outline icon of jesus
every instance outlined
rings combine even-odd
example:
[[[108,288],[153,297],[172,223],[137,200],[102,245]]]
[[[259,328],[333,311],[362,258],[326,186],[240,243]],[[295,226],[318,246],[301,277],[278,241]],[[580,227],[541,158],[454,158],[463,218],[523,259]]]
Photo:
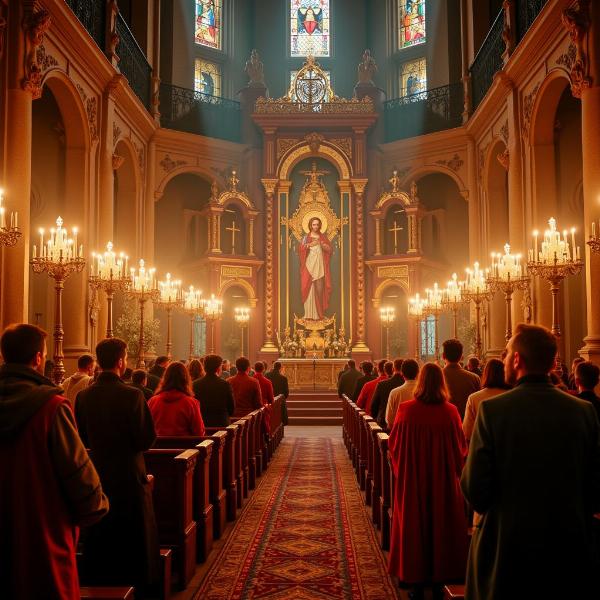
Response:
[[[299,252],[301,272],[301,293],[304,306],[304,319],[317,320],[323,319],[328,306],[331,293],[331,285],[330,262],[332,251],[332,246],[329,240],[322,232],[322,222],[320,218],[312,217],[308,224],[309,231],[303,238],[299,246]]]

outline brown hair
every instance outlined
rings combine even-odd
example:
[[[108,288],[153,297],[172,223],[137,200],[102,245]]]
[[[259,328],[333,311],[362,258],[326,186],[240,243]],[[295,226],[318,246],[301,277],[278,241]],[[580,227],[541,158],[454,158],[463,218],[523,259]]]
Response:
[[[452,338],[451,339],[445,340],[442,345],[443,349],[443,356],[447,361],[455,363],[459,362],[463,354],[463,345],[458,339]]]
[[[415,399],[426,404],[441,404],[448,401],[449,396],[442,370],[437,364],[428,362],[421,368],[415,389],[414,394]]]
[[[117,367],[118,361],[125,358],[127,347],[126,342],[118,338],[108,338],[99,342],[96,347],[96,354],[99,366],[103,370],[113,369]]]
[[[394,366],[392,362],[391,361],[387,361],[384,366],[384,373],[390,377],[392,376],[394,370]]]
[[[510,389],[510,387],[505,380],[504,364],[500,359],[492,358],[487,361],[483,371],[481,384],[482,388],[491,388]]]
[[[512,352],[518,352],[528,372],[532,374],[542,374],[546,375],[553,370],[557,353],[557,344],[555,336],[545,327],[534,325],[529,325],[521,323],[516,328],[515,333],[512,339]]]
[[[575,370],[575,376],[579,381],[582,387],[586,390],[593,390],[598,384],[600,380],[600,370],[597,365],[588,361],[582,361],[577,364]]]
[[[201,361],[197,359],[190,360],[189,366],[187,366],[190,377],[192,381],[194,381],[204,376],[204,368]]]
[[[38,352],[43,354],[45,341],[47,335],[45,331],[35,325],[25,324],[15,324],[7,327],[3,333],[0,342],[0,349],[3,358],[6,363],[13,363],[17,364],[28,365],[32,363]]]
[[[207,374],[214,375],[216,374],[218,370],[226,361],[223,360],[221,356],[212,354],[210,354],[205,357],[204,362],[204,367]]]
[[[160,382],[156,392],[157,393],[173,390],[181,392],[189,396],[194,396],[192,391],[191,380],[189,373],[185,365],[178,362],[172,362],[166,369]]]

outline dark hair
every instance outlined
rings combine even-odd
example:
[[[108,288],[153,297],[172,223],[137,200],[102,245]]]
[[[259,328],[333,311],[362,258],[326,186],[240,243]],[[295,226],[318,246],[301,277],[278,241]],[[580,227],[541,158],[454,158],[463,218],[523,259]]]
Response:
[[[595,364],[589,361],[584,361],[578,363],[575,369],[575,376],[579,381],[582,387],[586,390],[593,390],[598,384],[600,380],[600,368]]]
[[[236,368],[238,371],[243,373],[247,372],[250,366],[250,362],[247,358],[242,356],[237,359],[235,364]]]
[[[310,218],[309,223],[309,230],[310,228],[311,230],[313,221],[317,220],[319,223],[321,229],[322,227],[322,221],[319,217],[313,216],[315,217]]]
[[[254,366],[254,371],[257,373],[261,373],[264,371],[265,367],[264,363],[260,361],[257,361]]]
[[[78,369],[86,369],[90,367],[94,362],[95,360],[93,356],[89,354],[82,354],[78,359]]]
[[[275,361],[273,364],[273,370],[277,371],[281,370],[282,366],[282,363],[279,361]]]
[[[449,396],[442,370],[436,363],[427,362],[420,371],[414,393],[415,399],[426,404],[441,404],[447,401]]]
[[[108,338],[99,342],[96,347],[96,355],[100,368],[104,370],[113,369],[117,367],[119,359],[124,359],[127,351],[127,346],[126,342],[118,338]]]
[[[501,360],[494,358],[487,361],[483,371],[481,384],[482,388],[491,388],[510,389],[510,387],[505,380],[504,364]]]
[[[169,358],[168,357],[164,355],[161,355],[157,357],[154,364],[157,366],[164,366],[164,364],[169,362]]]
[[[473,368],[478,368],[480,365],[480,361],[478,357],[474,356],[470,356],[468,359],[467,364]]]
[[[122,376],[122,379],[123,381],[127,381],[131,380],[133,372],[133,371],[131,368],[127,367],[124,372]],[[98,365],[95,367],[98,368]]]
[[[176,390],[190,396],[194,395],[192,391],[190,375],[185,365],[178,362],[172,362],[166,369],[156,391],[157,394],[164,391]]]
[[[204,368],[207,374],[214,375],[217,371],[222,365],[225,361],[218,355],[210,354],[205,357]]]
[[[395,358],[393,362],[393,367],[394,371],[399,372],[401,372],[402,365],[404,361],[404,359],[400,358]]]
[[[450,362],[454,362],[455,363],[459,362],[463,354],[463,346],[461,342],[457,339],[452,338],[444,341],[442,345],[443,347],[443,354],[444,358]]]
[[[372,362],[368,361],[364,361],[361,365],[361,369],[362,369],[364,373],[368,375],[372,373],[374,367]]]
[[[419,372],[419,366],[416,360],[412,359],[404,360],[401,368],[401,372],[405,379],[412,380],[416,379]]]
[[[391,361],[387,361],[384,365],[384,373],[389,376],[388,377],[392,376],[394,369],[394,365]]]
[[[38,352],[43,355],[46,336],[46,332],[37,326],[28,324],[15,324],[7,327],[2,334],[0,342],[0,351],[2,354],[4,362],[25,365],[30,365]]]
[[[200,360],[196,359],[192,359],[187,367],[191,380],[194,381],[200,378],[204,375],[204,368]]]
[[[385,370],[385,365],[387,361],[386,359],[380,359],[377,363],[377,371],[381,374],[383,374]]]
[[[555,336],[546,328],[541,326],[521,324],[516,327],[511,346],[512,352],[518,352],[528,372],[534,374],[542,374],[546,375],[553,370],[557,353],[557,344]]]
[[[356,364],[354,360],[353,359],[349,359],[347,362],[348,367],[352,369],[353,368],[355,368]]]
[[[137,369],[132,372],[131,377],[132,384],[139,385],[143,385],[145,380],[147,379],[147,375],[145,371],[141,369]]]

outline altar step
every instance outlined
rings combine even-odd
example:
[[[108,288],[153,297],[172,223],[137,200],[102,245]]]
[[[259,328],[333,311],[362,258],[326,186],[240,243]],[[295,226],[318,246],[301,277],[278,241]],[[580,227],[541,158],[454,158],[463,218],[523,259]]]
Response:
[[[342,403],[335,392],[292,392],[287,400],[288,416],[290,425],[300,425],[305,426],[309,425],[322,426],[341,426],[342,422]]]

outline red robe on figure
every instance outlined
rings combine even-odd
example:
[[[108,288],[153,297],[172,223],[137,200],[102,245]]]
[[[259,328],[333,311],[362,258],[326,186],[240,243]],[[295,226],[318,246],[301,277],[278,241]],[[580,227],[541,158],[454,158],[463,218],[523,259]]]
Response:
[[[467,525],[463,498],[459,483],[467,448],[458,411],[452,403],[428,404],[414,399],[400,404],[389,439],[389,449],[395,476],[394,506],[388,571],[406,584],[464,582],[468,546]]]
[[[330,265],[330,261],[332,250],[331,243],[323,233],[319,232],[320,240],[323,252],[324,272],[324,288],[321,296],[315,295],[315,297],[320,316],[323,316],[329,305],[329,300],[332,288],[331,282]],[[313,281],[312,277],[306,267],[306,261],[309,250],[309,245],[313,240],[310,234],[306,234],[299,245],[299,250],[301,274],[301,290],[302,302],[306,303]]]
[[[357,400],[357,406],[362,409],[368,414],[372,416],[370,411],[371,407],[371,403],[377,386],[381,381],[388,379],[387,375],[384,374],[371,381],[367,382],[363,387],[361,391]]]

